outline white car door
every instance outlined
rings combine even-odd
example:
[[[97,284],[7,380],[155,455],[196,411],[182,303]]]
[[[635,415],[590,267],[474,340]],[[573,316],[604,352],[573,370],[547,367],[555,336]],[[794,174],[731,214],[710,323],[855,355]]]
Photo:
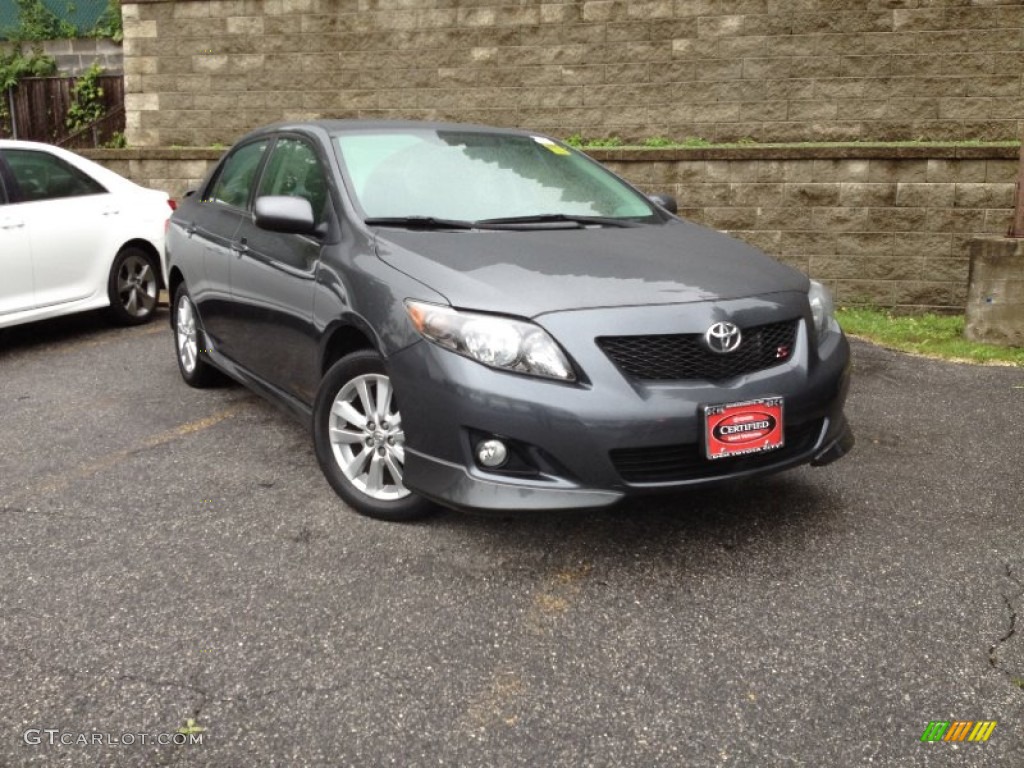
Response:
[[[25,149],[6,149],[4,156],[21,193],[21,202],[7,207],[21,224],[30,244],[34,290],[34,305],[40,308],[83,299],[106,289],[106,281],[118,234],[117,218],[120,214],[118,202],[101,184],[84,172],[48,152]]]
[[[0,316],[32,308],[34,306],[31,252],[29,238],[24,216],[17,210],[17,206],[8,205],[2,182],[0,182]]]

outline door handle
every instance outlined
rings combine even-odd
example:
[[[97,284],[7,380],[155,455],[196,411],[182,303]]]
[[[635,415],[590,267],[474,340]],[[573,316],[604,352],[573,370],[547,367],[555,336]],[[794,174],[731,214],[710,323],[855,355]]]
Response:
[[[119,209],[106,209],[101,212],[103,216],[108,216],[115,215],[119,214]]]
[[[24,220],[8,219],[0,220],[0,229],[8,230],[17,229],[24,227]]]

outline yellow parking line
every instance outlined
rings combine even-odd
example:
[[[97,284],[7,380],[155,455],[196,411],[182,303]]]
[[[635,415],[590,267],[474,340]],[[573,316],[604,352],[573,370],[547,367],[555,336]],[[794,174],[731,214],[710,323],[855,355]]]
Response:
[[[245,408],[248,403],[240,402],[202,419],[186,423],[144,439],[134,446],[111,453],[99,458],[82,464],[77,467],[38,483],[21,494],[17,495],[13,501],[31,501],[43,495],[55,492],[104,470],[112,468],[122,461],[137,453],[157,447],[210,428],[234,416]]]
[[[233,416],[245,408],[248,403],[236,403],[221,411],[205,418],[191,422],[186,423],[174,428],[150,437],[143,441],[143,447],[135,450],[151,448],[209,428]]]
[[[111,343],[116,341],[123,340],[127,337],[132,338],[170,332],[170,328],[165,321],[159,320],[136,328],[124,329],[119,333],[104,333],[99,337],[64,343],[57,341],[51,343],[60,346],[62,351],[93,347]]]
[[[158,319],[151,323],[133,328],[121,329],[117,331],[107,331],[98,329],[85,338],[74,340],[50,339],[40,339],[18,343],[13,352],[19,355],[23,355],[45,351],[58,350],[62,353],[83,349],[87,349],[110,344],[120,341],[164,333],[170,333],[171,329],[164,319]],[[0,352],[8,351],[0,347]]]

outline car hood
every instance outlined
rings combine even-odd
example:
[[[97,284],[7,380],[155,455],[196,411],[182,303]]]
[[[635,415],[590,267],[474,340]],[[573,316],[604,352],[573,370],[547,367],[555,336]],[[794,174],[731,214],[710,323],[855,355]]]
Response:
[[[688,222],[673,220],[666,223],[623,228],[541,229],[507,231],[417,231],[382,228],[378,230],[377,251],[382,260],[445,296],[453,306],[527,317],[563,310],[721,300],[789,291],[807,291],[808,279],[801,273],[778,262],[753,247],[718,232]]]

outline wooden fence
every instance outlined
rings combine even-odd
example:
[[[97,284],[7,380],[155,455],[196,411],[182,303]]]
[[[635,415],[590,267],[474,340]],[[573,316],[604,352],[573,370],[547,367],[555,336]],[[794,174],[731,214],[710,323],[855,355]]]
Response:
[[[66,77],[23,78],[17,86],[2,96],[10,111],[9,129],[0,136],[65,145],[74,148],[101,146],[110,141],[115,133],[125,131],[124,106],[124,84],[122,75],[104,75],[98,79],[103,91],[104,116],[90,127],[73,131],[66,126],[66,115],[73,101],[72,91],[76,78]]]

